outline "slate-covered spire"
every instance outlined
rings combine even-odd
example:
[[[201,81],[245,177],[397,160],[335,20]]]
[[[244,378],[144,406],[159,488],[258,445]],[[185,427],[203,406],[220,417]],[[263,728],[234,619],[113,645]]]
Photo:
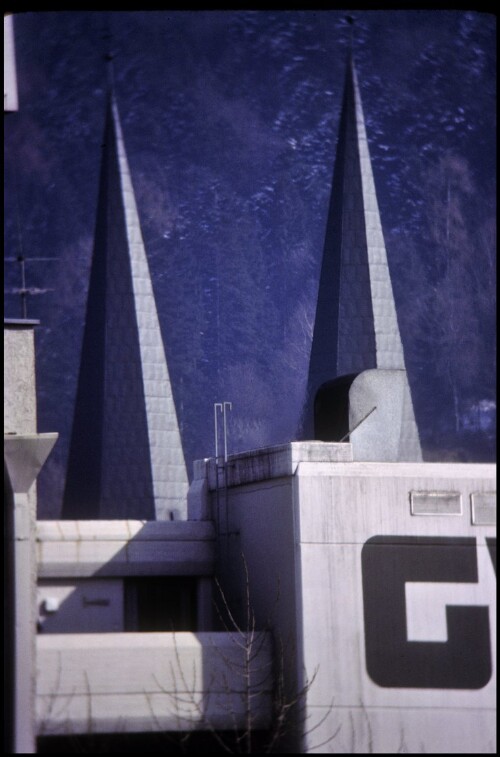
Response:
[[[304,436],[314,437],[313,425],[314,405],[318,390],[328,382],[343,377],[351,377],[371,369],[405,371],[404,358],[372,170],[357,76],[351,52],[347,65],[335,166],[328,216],[309,369],[307,398],[303,421]],[[401,429],[403,456],[407,459],[420,459],[420,447],[408,383],[404,372],[404,406]]]
[[[110,88],[108,98],[95,237],[78,385],[63,507],[63,518],[115,518],[162,519],[185,517],[188,482],[176,412],[148,264],[144,246],[116,101]]]

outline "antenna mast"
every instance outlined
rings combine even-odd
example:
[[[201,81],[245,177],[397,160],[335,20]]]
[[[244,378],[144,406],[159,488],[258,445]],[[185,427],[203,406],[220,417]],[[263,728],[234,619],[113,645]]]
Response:
[[[226,463],[228,458],[227,447],[227,430],[226,409],[232,410],[232,402],[224,402],[222,403],[214,403],[214,414],[215,436],[215,451],[216,465],[219,457],[219,443],[218,420],[217,412],[219,409],[223,416],[223,432],[224,454],[224,463]]]
[[[16,262],[20,264],[21,278],[21,287],[10,290],[10,293],[20,294],[21,300],[21,316],[23,320],[27,320],[27,294],[42,294],[48,291],[53,291],[53,289],[39,289],[26,286],[26,262],[29,261],[44,262],[57,260],[60,258],[54,257],[38,257],[26,258],[21,254],[16,257],[9,257],[5,258],[5,262]]]

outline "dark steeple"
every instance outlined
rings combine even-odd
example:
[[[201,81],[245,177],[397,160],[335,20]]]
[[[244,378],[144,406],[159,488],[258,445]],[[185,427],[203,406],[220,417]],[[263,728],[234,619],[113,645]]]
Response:
[[[398,447],[402,459],[421,459],[420,447],[406,375],[404,358],[372,170],[357,77],[351,50],[347,65],[334,175],[327,224],[309,369],[307,398],[303,419],[303,435],[308,439],[318,435],[318,426],[322,427],[320,404],[325,407],[339,401],[339,395],[343,396],[346,409],[347,395],[356,376],[370,370],[397,372],[398,392],[404,405],[401,411],[401,436]],[[346,416],[328,440],[340,440],[340,430],[354,427],[353,419]],[[365,423],[376,424],[381,417],[380,406]],[[326,387],[336,380],[333,392]],[[314,424],[314,415],[320,423]]]
[[[163,519],[185,517],[188,483],[176,412],[147,260],[144,247],[118,112],[110,77],[94,247],[76,403],[63,507],[63,518],[114,518]]]

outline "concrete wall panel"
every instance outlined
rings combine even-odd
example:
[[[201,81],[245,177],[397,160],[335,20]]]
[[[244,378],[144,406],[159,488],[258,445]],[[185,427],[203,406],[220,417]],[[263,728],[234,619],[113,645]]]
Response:
[[[45,633],[87,633],[95,631],[104,632],[120,632],[124,630],[124,594],[123,581],[119,579],[88,579],[79,581],[59,581],[51,580],[38,582],[37,591],[37,599],[39,623],[39,631]]]
[[[427,535],[432,531],[432,535],[479,535],[480,527],[472,524],[472,493],[494,491],[495,465],[372,463],[364,462],[329,466],[318,463],[301,463],[299,472],[300,522],[300,538],[302,542],[325,543],[342,543],[354,541],[361,544],[376,533],[388,533],[404,535]],[[462,499],[462,516],[437,515],[429,518],[411,514],[411,492],[458,492]]]
[[[310,716],[304,729],[314,728],[326,715],[326,722],[304,739],[306,751],[389,752],[402,751],[461,752],[491,751],[495,738],[494,720],[496,680],[496,528],[473,520],[473,503],[482,497],[491,506],[495,472],[494,465],[339,463],[335,465],[300,463],[297,474],[297,510],[302,596],[302,650],[307,679],[315,678],[307,695]],[[318,744],[335,733],[337,737],[319,749]]]
[[[250,664],[248,686],[245,677],[245,638],[227,633],[202,634],[180,633],[123,634],[79,634],[38,636],[37,641],[37,729],[39,735],[80,733],[129,732],[217,728],[228,729],[244,726],[246,706],[251,706],[253,723],[261,727],[268,726],[271,713],[271,640],[266,634]]]
[[[88,577],[97,574],[101,576],[165,575],[211,575],[213,571],[215,534],[212,522],[160,521],[146,522],[130,520],[126,521],[38,521],[37,526],[37,551],[38,573],[40,578]]]
[[[309,739],[308,753],[380,753],[384,754],[399,753],[417,754],[429,752],[429,734],[432,734],[432,753],[445,754],[496,753],[495,731],[496,727],[496,714],[494,710],[469,710],[448,708],[443,719],[443,710],[431,708],[372,708],[368,711],[361,705],[354,708],[337,708],[313,707],[308,710],[306,723],[308,728],[322,722]]]
[[[469,689],[398,687],[383,687],[375,683],[367,672],[365,642],[365,625],[360,544],[338,545],[302,545],[303,586],[308,586],[303,595],[304,639],[304,660],[309,676],[317,669],[317,675],[308,695],[308,702],[313,705],[325,706],[333,701],[335,707],[363,706],[368,707],[442,707],[487,708],[493,706],[496,680],[493,672],[486,686],[473,691]],[[477,549],[479,580],[477,584],[406,583],[406,613],[407,633],[413,634],[413,641],[437,641],[446,646],[446,604],[473,606],[488,606],[491,638],[496,638],[495,576],[488,551],[485,545]],[[423,593],[411,594],[408,590],[415,587]],[[420,622],[420,634],[414,632]],[[444,626],[445,638],[440,635]]]
[[[36,433],[37,427],[34,340],[34,333],[33,328],[4,328],[4,364],[5,368],[4,377],[4,433]]]

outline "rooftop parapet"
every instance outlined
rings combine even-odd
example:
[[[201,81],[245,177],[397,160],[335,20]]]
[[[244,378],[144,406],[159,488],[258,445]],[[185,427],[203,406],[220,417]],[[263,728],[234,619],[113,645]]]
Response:
[[[217,486],[217,474],[219,477],[218,486],[221,487],[221,471],[224,470],[224,485],[229,487],[287,476],[294,475],[299,463],[324,463],[349,462],[353,461],[352,445],[348,443],[329,443],[314,441],[297,441],[280,445],[267,447],[236,454],[229,455],[227,463],[223,466],[217,463],[214,457],[194,462],[194,480],[207,478],[209,490],[215,490]]]

